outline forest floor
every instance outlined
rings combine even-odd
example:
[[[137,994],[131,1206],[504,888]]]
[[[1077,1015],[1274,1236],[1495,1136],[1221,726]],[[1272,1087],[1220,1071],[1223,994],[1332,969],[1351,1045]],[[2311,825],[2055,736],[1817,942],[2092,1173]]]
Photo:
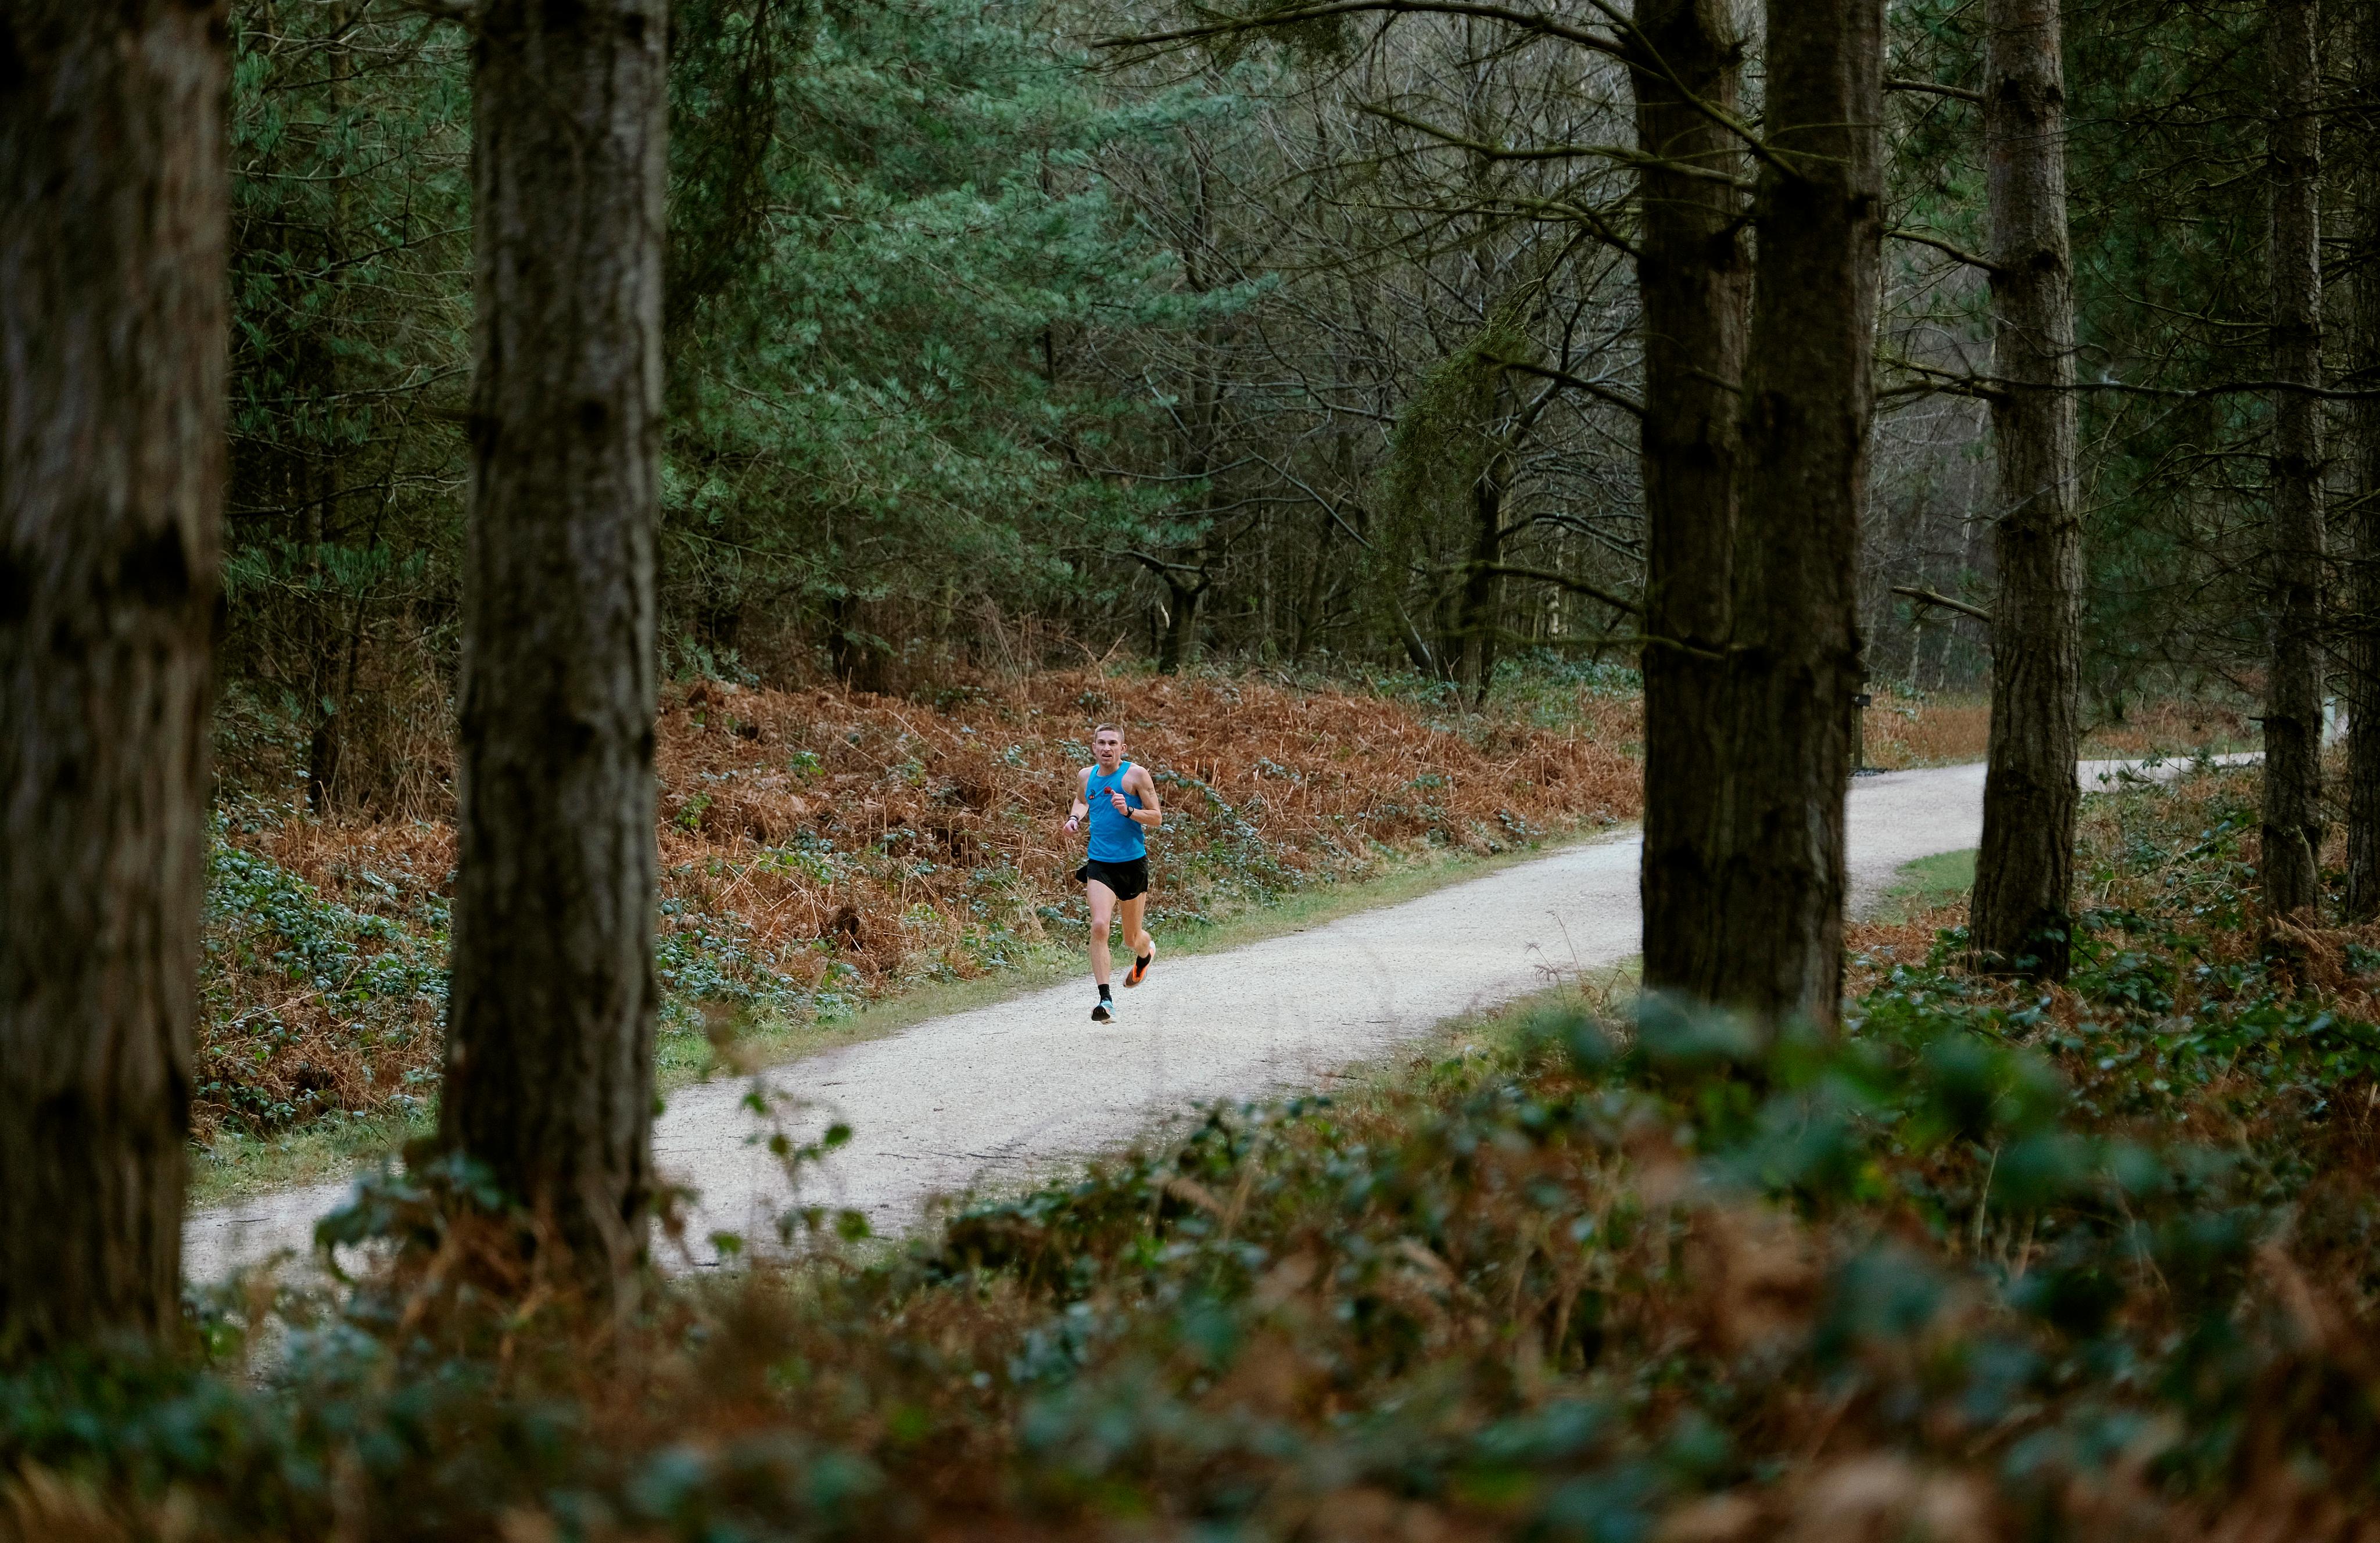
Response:
[[[660,737],[663,874],[660,1081],[674,1090],[733,1068],[819,1054],[1076,974],[1084,909],[1054,821],[1096,721],[1122,719],[1134,754],[1159,768],[1170,819],[1156,849],[1153,919],[1176,958],[1252,942],[1415,895],[1633,821],[1639,804],[1639,705],[1626,673],[1539,662],[1513,670],[1483,711],[1466,711],[1436,684],[1401,677],[1349,682],[1261,673],[1152,675],[1086,669],[953,683],[929,700],[681,682],[666,691]],[[426,1129],[435,1094],[454,834],[435,796],[393,817],[316,820],[297,811],[288,768],[261,772],[249,758],[219,814],[209,888],[194,1198],[203,1205],[345,1173]],[[1888,769],[1973,761],[1982,754],[1988,711],[1973,699],[1883,695],[1867,717],[1868,759]],[[2233,747],[2248,727],[2230,711],[2169,705],[2138,711],[2092,737],[2094,753],[2133,755]]]
[[[1198,1125],[889,1243],[831,1206],[795,1215],[798,1257],[658,1282],[625,1317],[507,1277],[469,1192],[430,1174],[374,1185],[346,1225],[425,1240],[329,1293],[244,1285],[194,1294],[192,1340],[156,1360],[39,1365],[0,1379],[0,1537],[723,1537],[1420,1539],[2368,1539],[2380,1475],[2380,929],[2272,923],[2257,915],[2254,773],[2196,770],[2084,802],[2075,973],[2058,988],[1966,974],[1953,857],[1906,867],[1854,929],[1842,1034],[1759,1045],[1724,1019],[1627,1010],[1607,978],[1566,979],[1424,1037],[1325,1096],[1218,1104]]]

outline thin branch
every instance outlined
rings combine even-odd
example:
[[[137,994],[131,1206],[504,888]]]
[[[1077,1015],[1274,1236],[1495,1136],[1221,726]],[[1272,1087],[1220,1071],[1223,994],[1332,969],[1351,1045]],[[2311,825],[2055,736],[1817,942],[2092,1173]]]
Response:
[[[1988,377],[1944,370],[1888,354],[1878,362],[1925,377],[1919,382],[1878,388],[1876,394],[1879,400],[1901,396],[1938,395],[1962,395],[1990,401],[2009,401],[2010,394],[1998,388]]]
[[[1604,384],[1550,367],[1498,356],[1482,354],[1483,360],[1500,367],[1548,381],[1563,387],[1579,391],[1642,419],[1645,409],[1641,403],[1625,394]]]
[[[1683,103],[1739,139],[1757,159],[1798,181],[1802,176],[1742,119],[1692,92],[1671,67],[1656,54],[1627,15],[1603,0],[1588,0],[1616,28],[1635,41],[1635,47],[1545,15],[1473,0],[1334,0],[1257,16],[1244,17],[1164,32],[1095,39],[1094,48],[1152,47],[1360,14],[1455,16],[1502,22],[1524,31],[1561,40],[1659,76],[1676,91]]]
[[[1942,238],[1927,233],[1903,228],[1894,228],[1886,233],[1888,237],[1924,246],[1938,250],[1966,264],[1998,275],[2005,271],[2002,266],[1968,251]]]
[[[1623,55],[1622,46],[1612,40],[1543,14],[1470,0],[1334,0],[1330,3],[1291,7],[1263,15],[1244,17],[1162,32],[1095,39],[1094,48],[1149,47],[1197,41],[1249,30],[1288,27],[1310,21],[1363,14],[1433,14],[1466,17],[1500,22],[1616,57]]]
[[[1501,563],[1479,565],[1472,571],[1496,577],[1522,578],[1552,584],[1572,592],[1585,595],[1627,614],[1643,615],[1643,606],[1586,581],[1551,570]]]
[[[1202,582],[1194,589],[1187,585],[1180,587],[1192,592],[1203,592],[1211,580],[1205,568],[1169,561],[1137,550],[1128,550],[1119,554],[1135,559],[1172,584],[1174,574],[1191,574],[1199,576]]]
[[[1490,160],[1519,161],[1600,158],[1636,167],[1656,167],[1690,179],[1712,182],[1746,191],[1756,189],[1756,181],[1651,154],[1634,147],[1616,144],[1587,144],[1569,143],[1532,148],[1513,148],[1471,138],[1377,104],[1361,103],[1358,110],[1413,129],[1450,146],[1468,150]]]
[[[1994,619],[1991,612],[1932,590],[1912,586],[1893,586],[1891,592],[1910,599],[1919,604],[1946,609],[1990,625]]]
[[[1883,83],[1885,91],[1937,95],[1983,105],[1986,99],[1983,92],[1925,80],[1903,78],[1887,78]]]
[[[2380,389],[2327,388],[2293,381],[2262,380],[2229,382],[2196,388],[2158,387],[2108,380],[2075,382],[2062,384],[2017,381],[2000,377],[1959,373],[1888,357],[1880,362],[1935,379],[1930,382],[1883,388],[1876,393],[1881,397],[1940,393],[2003,399],[2019,391],[2108,392],[2180,401],[2193,401],[2231,395],[2295,394],[2330,401],[2380,400]]]

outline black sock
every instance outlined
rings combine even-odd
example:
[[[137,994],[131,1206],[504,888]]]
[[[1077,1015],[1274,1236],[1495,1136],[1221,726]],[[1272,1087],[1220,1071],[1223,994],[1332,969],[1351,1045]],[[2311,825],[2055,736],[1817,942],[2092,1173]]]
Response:
[[[1098,987],[1099,996],[1102,1001],[1111,1000],[1111,986],[1106,983],[1099,983]]]

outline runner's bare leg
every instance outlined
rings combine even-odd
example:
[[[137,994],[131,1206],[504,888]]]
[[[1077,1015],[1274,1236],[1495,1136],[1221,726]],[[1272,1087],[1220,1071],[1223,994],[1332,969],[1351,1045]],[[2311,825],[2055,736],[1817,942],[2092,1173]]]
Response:
[[[1090,937],[1090,954],[1095,981],[1097,985],[1107,986],[1111,980],[1110,932],[1117,904],[1115,893],[1102,882],[1091,879],[1087,885],[1091,919]]]
[[[1121,903],[1125,941],[1135,959],[1148,956],[1153,953],[1153,942],[1143,925],[1148,895],[1144,893]]]

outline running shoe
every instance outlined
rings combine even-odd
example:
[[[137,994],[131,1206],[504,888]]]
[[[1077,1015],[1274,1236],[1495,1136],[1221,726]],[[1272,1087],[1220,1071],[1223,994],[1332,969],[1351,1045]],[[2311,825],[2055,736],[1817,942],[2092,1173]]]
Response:
[[[1114,1005],[1111,1000],[1107,998],[1101,998],[1095,1003],[1090,1014],[1091,1020],[1098,1023],[1107,1023],[1112,1021],[1114,1016]]]
[[[1153,950],[1149,955],[1136,957],[1123,983],[1126,988],[1137,987],[1146,977],[1153,962],[1155,955]]]

